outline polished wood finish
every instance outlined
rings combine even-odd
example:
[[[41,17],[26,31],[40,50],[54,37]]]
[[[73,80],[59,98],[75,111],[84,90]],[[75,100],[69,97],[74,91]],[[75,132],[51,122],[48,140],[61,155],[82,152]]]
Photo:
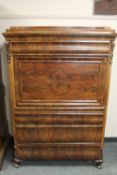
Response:
[[[115,31],[109,28],[93,27],[12,27],[3,34],[8,42],[8,56],[11,99],[14,136],[14,145],[15,161],[17,165],[23,160],[33,159],[48,160],[95,160],[98,167],[102,163],[103,155],[103,150],[104,134],[106,119],[108,92],[110,72],[114,42],[116,35]]]
[[[1,63],[1,57],[0,60],[0,170],[2,169],[3,165],[3,161],[5,154],[7,150],[7,147],[9,142],[8,127],[6,116],[5,105],[4,99],[5,97],[5,90],[2,82],[2,78]]]

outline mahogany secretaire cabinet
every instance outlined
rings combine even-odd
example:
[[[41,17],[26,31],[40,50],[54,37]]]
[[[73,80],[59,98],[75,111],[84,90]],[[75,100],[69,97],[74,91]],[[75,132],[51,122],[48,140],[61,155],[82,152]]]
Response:
[[[108,95],[110,72],[114,42],[116,35],[115,31],[109,28],[96,27],[12,27],[3,34],[8,42],[8,56],[9,72],[13,122],[14,138],[14,159],[16,164],[18,164],[23,160],[94,160],[100,168],[103,158],[103,150],[104,134],[106,119]]]
[[[6,152],[9,141],[8,129],[8,125],[6,117],[5,104],[5,99],[4,101],[5,95],[5,91],[2,80],[2,76],[1,65],[1,57],[0,59],[0,170],[1,170],[3,166],[3,162],[4,156]]]

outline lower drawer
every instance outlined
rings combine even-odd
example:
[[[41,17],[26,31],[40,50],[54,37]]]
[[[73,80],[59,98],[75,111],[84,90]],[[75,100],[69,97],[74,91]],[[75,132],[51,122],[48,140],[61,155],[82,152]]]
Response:
[[[102,159],[102,151],[99,146],[86,145],[70,144],[64,145],[66,144],[50,145],[46,144],[48,145],[29,146],[21,146],[17,147],[16,152],[18,158],[22,160],[57,160],[91,160]]]
[[[100,125],[38,125],[40,124],[34,125],[18,125],[17,123],[16,128],[16,135],[15,133],[17,143],[39,143],[43,142],[42,143],[65,142],[97,142],[101,141],[102,126]]]

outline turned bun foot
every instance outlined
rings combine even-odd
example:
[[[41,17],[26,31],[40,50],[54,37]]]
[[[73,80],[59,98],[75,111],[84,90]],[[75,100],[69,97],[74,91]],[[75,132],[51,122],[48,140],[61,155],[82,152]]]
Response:
[[[102,169],[103,160],[96,160],[95,163],[96,161],[96,165],[98,169]]]
[[[17,159],[14,159],[14,166],[15,168],[19,168],[21,163],[21,161]]]

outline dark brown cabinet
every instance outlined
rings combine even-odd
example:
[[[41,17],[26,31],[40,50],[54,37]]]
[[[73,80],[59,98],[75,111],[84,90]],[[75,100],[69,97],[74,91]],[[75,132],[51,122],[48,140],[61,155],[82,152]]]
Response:
[[[2,82],[2,78],[1,65],[1,57],[0,60],[0,170],[2,169],[4,156],[6,152],[7,147],[9,142],[8,127],[6,116],[5,107],[5,102],[4,100],[5,96],[5,92],[4,87]]]
[[[40,160],[94,160],[100,168],[103,158],[103,150],[104,134],[106,119],[108,92],[110,72],[114,42],[116,35],[115,31],[109,28],[93,27],[12,27],[3,34],[8,42],[8,55],[10,86],[12,104],[14,133],[14,149],[15,155],[14,159],[16,164],[18,164],[23,160]]]

